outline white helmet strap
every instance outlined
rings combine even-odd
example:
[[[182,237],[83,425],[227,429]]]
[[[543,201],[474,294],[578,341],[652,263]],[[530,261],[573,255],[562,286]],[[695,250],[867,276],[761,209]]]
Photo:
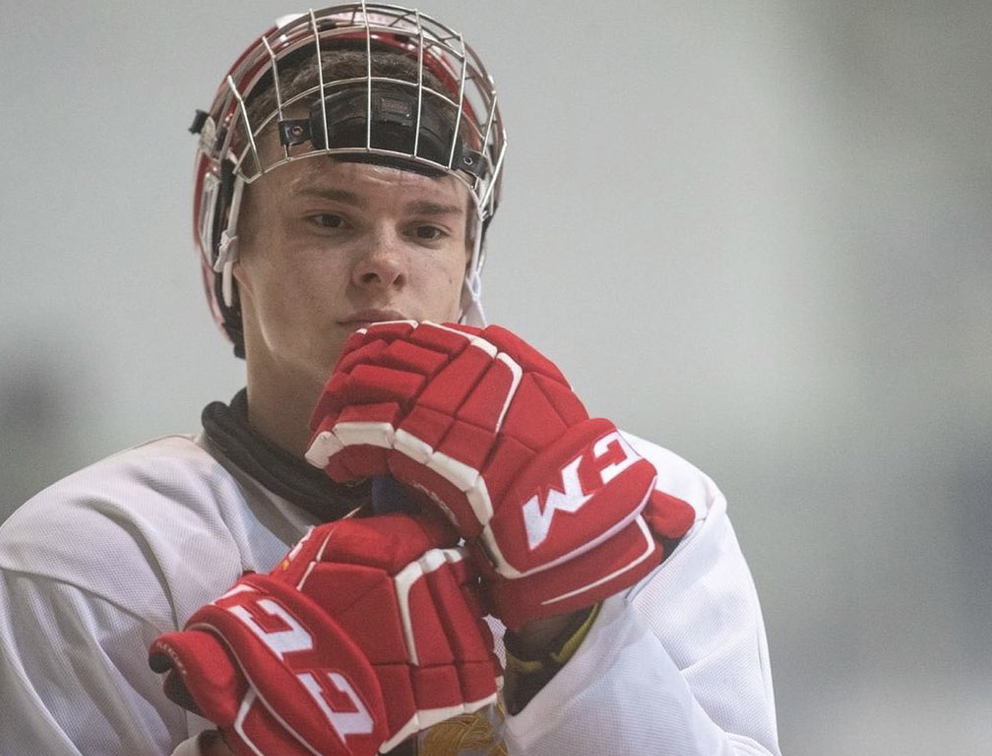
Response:
[[[233,306],[234,299],[233,288],[233,265],[237,261],[239,252],[238,245],[237,226],[245,183],[243,176],[237,175],[235,178],[227,224],[221,233],[217,257],[213,265],[214,271],[222,275],[222,294],[224,305],[229,308]]]

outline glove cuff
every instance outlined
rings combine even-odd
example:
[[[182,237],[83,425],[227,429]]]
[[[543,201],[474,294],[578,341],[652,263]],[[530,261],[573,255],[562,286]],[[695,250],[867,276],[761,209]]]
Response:
[[[578,614],[550,643],[550,649],[538,656],[524,652],[515,634],[511,631],[506,633],[504,639],[506,651],[507,683],[504,689],[504,700],[509,714],[514,715],[520,712],[575,654],[592,627],[599,613],[601,604],[597,604]]]
[[[661,563],[662,547],[656,542],[642,517],[638,516],[635,520],[607,541],[561,565],[518,579],[508,579],[493,573],[488,575],[487,584],[491,612],[512,630],[516,630],[527,621],[570,612],[590,606],[638,582]]]

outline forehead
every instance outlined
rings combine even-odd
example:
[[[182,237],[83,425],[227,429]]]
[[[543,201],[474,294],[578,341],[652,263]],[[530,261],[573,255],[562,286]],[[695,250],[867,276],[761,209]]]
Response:
[[[281,204],[300,202],[317,199],[332,199],[367,206],[385,202],[399,202],[433,208],[435,212],[465,214],[469,212],[469,190],[463,183],[451,175],[429,176],[417,172],[384,165],[345,161],[326,155],[310,157],[285,164],[269,171],[252,184],[251,194],[271,197]]]

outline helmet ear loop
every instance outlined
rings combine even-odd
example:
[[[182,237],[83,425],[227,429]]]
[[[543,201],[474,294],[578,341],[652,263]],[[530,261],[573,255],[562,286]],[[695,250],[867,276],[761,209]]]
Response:
[[[243,176],[237,175],[235,179],[231,197],[226,227],[221,232],[218,247],[218,254],[213,266],[213,270],[221,275],[221,289],[223,302],[226,307],[230,308],[234,306],[235,300],[233,273],[233,267],[239,256],[237,229],[239,215],[245,183]]]
[[[233,266],[238,257],[236,227],[244,186],[244,179],[236,173],[233,161],[226,159],[220,161],[219,170],[220,179],[214,202],[210,268],[214,273],[212,284],[214,295],[213,300],[218,311],[222,328],[233,345],[235,357],[244,358],[244,341],[238,292],[233,275]]]
[[[468,262],[462,288],[460,323],[482,327],[488,324],[481,302],[482,288],[481,271],[484,260],[484,253],[485,235],[488,225],[488,219],[482,221],[477,214],[473,227],[472,252]]]

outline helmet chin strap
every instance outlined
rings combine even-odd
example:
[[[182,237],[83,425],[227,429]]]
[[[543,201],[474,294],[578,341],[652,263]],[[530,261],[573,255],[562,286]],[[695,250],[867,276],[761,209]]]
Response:
[[[481,303],[481,278],[478,272],[474,270],[466,274],[462,295],[463,307],[460,322],[464,324],[480,327],[485,327],[488,323]]]
[[[484,232],[485,226],[480,222],[476,222],[473,236],[472,253],[463,283],[461,295],[461,315],[458,322],[477,327],[484,327],[488,324],[481,301],[482,290],[481,265],[483,258]]]
[[[214,271],[222,275],[221,283],[223,302],[226,307],[232,307],[234,302],[233,287],[233,266],[238,258],[238,246],[237,225],[245,182],[239,174],[235,180],[230,206],[230,210],[226,228],[222,231],[218,249],[218,255],[213,266]]]
[[[222,239],[222,256],[226,248],[228,253],[220,270],[221,276],[222,294],[225,306],[229,307],[233,307],[233,266],[237,259],[237,244],[238,238],[235,236]],[[224,245],[226,241],[227,246]]]

